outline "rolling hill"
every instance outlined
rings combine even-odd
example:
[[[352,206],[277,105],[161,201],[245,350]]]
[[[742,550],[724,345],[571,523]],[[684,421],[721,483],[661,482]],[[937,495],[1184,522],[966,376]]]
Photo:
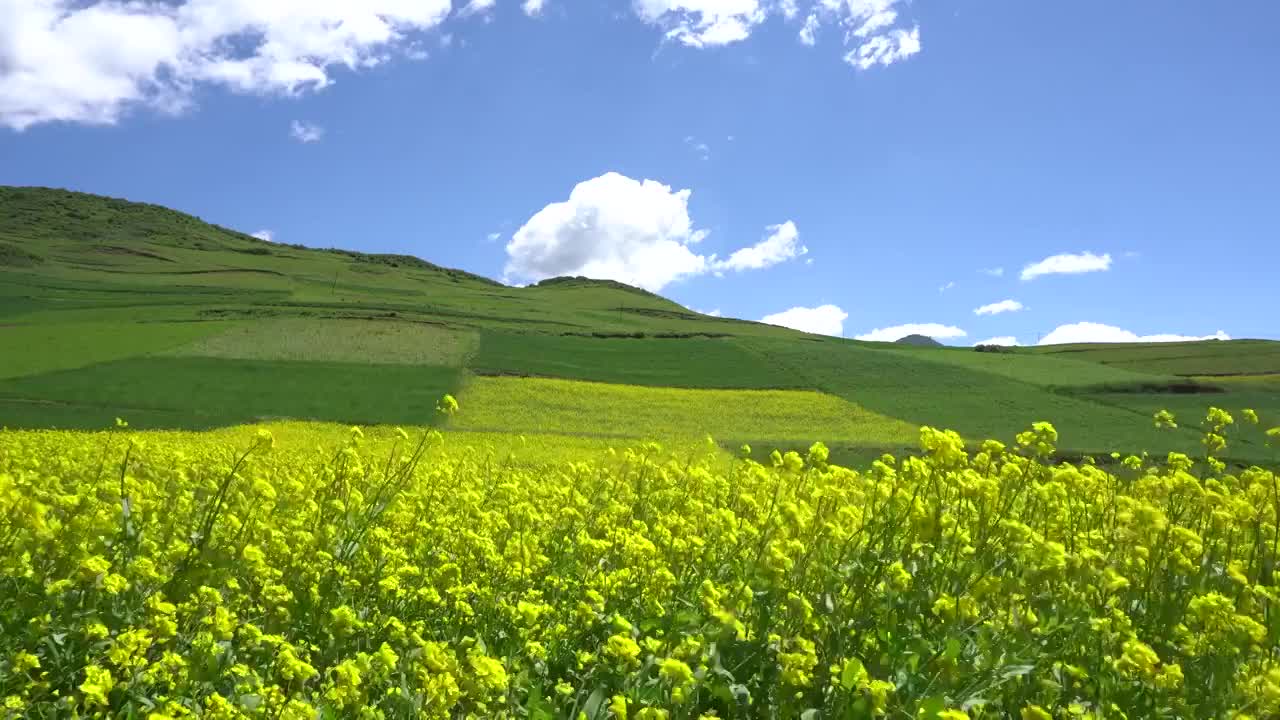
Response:
[[[727,446],[798,447],[820,438],[844,455],[863,457],[914,445],[920,423],[951,427],[971,438],[995,437],[1005,441],[1037,419],[1055,422],[1069,453],[1107,453],[1114,449],[1195,450],[1195,419],[1211,404],[1234,410],[1253,406],[1267,423],[1280,425],[1280,342],[1236,341],[1168,345],[1064,346],[987,354],[966,349],[812,336],[771,325],[702,315],[652,293],[611,281],[561,277],[521,289],[415,258],[274,244],[158,206],[53,189],[0,187],[0,427],[102,428],[121,416],[137,427],[203,429],[284,417],[364,424],[426,424],[435,421],[434,402],[447,391],[459,395],[463,410],[452,423],[458,432],[543,433],[582,437],[711,436]],[[1185,420],[1178,431],[1156,431],[1149,416],[1162,406],[1177,410]],[[1243,435],[1231,450],[1241,460],[1268,455],[1260,441]]]

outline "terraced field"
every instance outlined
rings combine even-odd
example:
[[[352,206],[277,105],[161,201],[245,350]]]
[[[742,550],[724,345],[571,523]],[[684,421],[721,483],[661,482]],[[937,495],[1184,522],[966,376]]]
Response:
[[[140,428],[213,428],[280,418],[343,423],[429,425],[437,422],[434,403],[445,392],[460,393],[465,403],[453,429],[600,439],[646,435],[700,442],[708,433],[729,449],[748,441],[756,450],[803,449],[814,440],[827,441],[836,459],[863,458],[911,445],[920,424],[954,428],[966,437],[1011,439],[1035,421],[1050,420],[1062,430],[1061,452],[1069,456],[1140,447],[1156,454],[1196,445],[1198,419],[1207,407],[1254,408],[1265,419],[1280,412],[1280,343],[1261,341],[1029,348],[998,354],[819,337],[752,322],[704,316],[651,293],[614,282],[567,277],[520,289],[414,258],[272,244],[155,206],[53,190],[0,187],[0,427],[102,429],[121,416]],[[1177,411],[1183,428],[1157,433],[1150,414],[1164,407]],[[1244,442],[1232,449],[1242,463],[1261,456],[1263,448]]]
[[[459,396],[464,408],[450,425],[451,429],[512,433],[560,433],[593,437],[673,440],[708,437],[727,443],[812,443],[814,427],[822,427],[829,441],[878,448],[911,446],[917,439],[918,427],[872,412],[837,397],[813,391],[785,390],[731,390],[664,388],[536,378],[482,378],[473,379]]]

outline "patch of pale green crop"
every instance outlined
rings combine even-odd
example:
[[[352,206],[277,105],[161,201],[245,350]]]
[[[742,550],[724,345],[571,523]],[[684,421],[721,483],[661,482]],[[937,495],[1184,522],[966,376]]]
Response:
[[[422,323],[374,320],[339,319],[281,318],[237,325],[220,334],[205,338],[173,350],[171,355],[251,360],[276,360],[448,366],[459,367],[475,349],[476,339],[473,333]]]

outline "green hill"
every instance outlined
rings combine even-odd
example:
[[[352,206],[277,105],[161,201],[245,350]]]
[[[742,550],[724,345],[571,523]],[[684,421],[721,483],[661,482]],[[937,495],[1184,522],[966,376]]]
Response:
[[[924,347],[943,347],[942,343],[931,337],[918,334],[911,334],[894,341],[898,344]]]
[[[863,456],[913,445],[920,423],[951,427],[971,438],[996,437],[1007,441],[1034,420],[1054,421],[1069,452],[1196,449],[1195,419],[1210,403],[1234,410],[1253,406],[1270,424],[1280,424],[1280,388],[1269,375],[1280,373],[1280,343],[1264,341],[1021,349],[1000,353],[811,336],[775,326],[698,314],[660,296],[612,281],[560,277],[521,289],[415,258],[269,243],[162,207],[52,189],[0,187],[0,426],[100,428],[121,416],[140,428],[208,428],[282,417],[371,424],[425,424],[435,421],[434,400],[447,391],[459,395],[464,409],[454,429],[605,437],[705,433],[728,446],[746,442],[760,448],[801,446],[803,440],[829,440],[838,452]],[[1166,405],[1183,413],[1183,429],[1156,432],[1149,415]],[[1266,453],[1259,440],[1242,437],[1232,450],[1243,460]],[[624,402],[646,403],[645,422],[627,425]],[[486,406],[466,417],[470,397]],[[621,391],[610,384],[653,389]],[[544,377],[577,382],[545,384]]]

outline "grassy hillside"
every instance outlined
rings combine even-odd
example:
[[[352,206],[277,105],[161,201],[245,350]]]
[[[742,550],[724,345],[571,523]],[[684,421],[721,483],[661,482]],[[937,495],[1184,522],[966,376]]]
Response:
[[[1035,348],[1033,352],[1103,364],[1113,367],[1137,370],[1148,373],[1160,373],[1183,376],[1230,376],[1263,374],[1280,372],[1280,343],[1260,340],[1234,340],[1201,342],[1095,345],[1063,345]]]
[[[1007,440],[1036,419],[1056,422],[1069,453],[1104,453],[1114,449],[1195,449],[1194,416],[1212,404],[1235,410],[1248,406],[1280,423],[1280,343],[1261,341],[1039,348],[1000,353],[817,337],[758,323],[704,316],[652,293],[611,281],[559,278],[521,289],[415,258],[273,244],[161,207],[57,190],[0,187],[0,426],[101,428],[118,416],[147,428],[207,428],[284,418],[350,423],[426,425],[435,422],[434,401],[445,392],[461,393],[465,408],[452,424],[456,431],[562,434],[581,438],[710,433],[722,442],[791,447],[822,438],[850,457],[909,446],[920,423],[951,427],[971,438],[996,437]],[[1162,406],[1180,412],[1184,429],[1156,433],[1149,414]],[[1264,452],[1243,440],[1233,450],[1244,460]]]

